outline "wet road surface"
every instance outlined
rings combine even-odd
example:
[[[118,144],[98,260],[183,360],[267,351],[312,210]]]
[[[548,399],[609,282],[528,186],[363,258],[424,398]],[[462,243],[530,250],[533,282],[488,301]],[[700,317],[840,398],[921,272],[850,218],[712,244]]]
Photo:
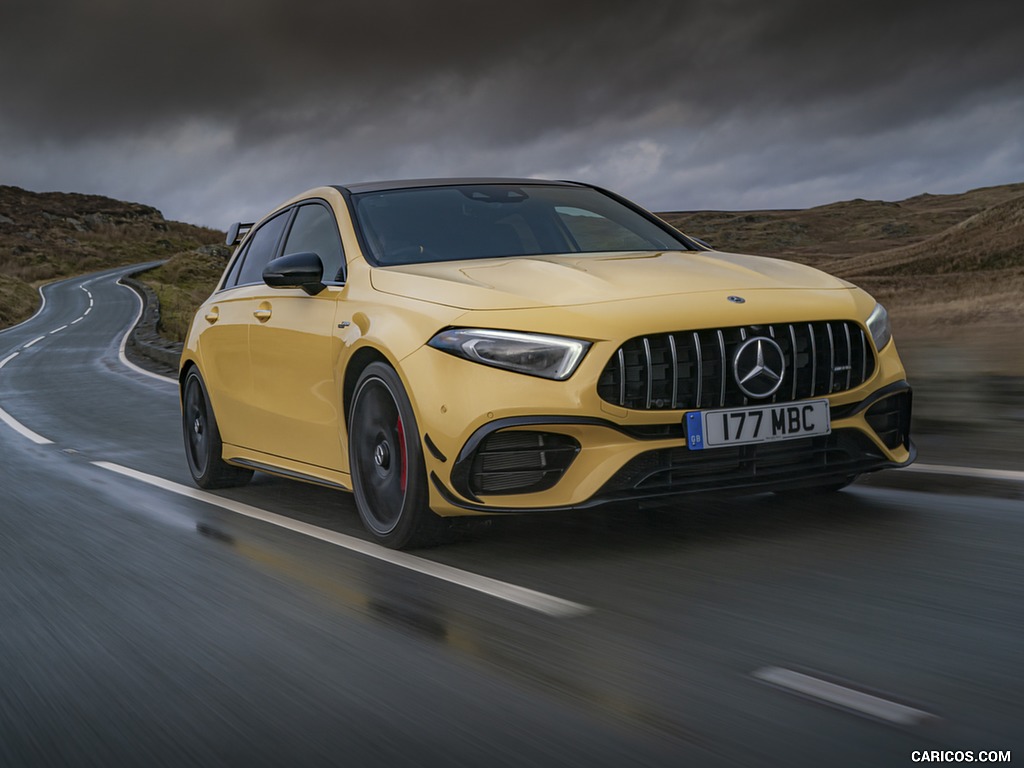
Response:
[[[474,521],[455,544],[400,556],[367,542],[349,495],[258,474],[250,486],[206,495],[194,491],[185,465],[175,383],[129,368],[120,355],[122,336],[139,311],[136,294],[115,282],[122,269],[47,286],[45,307],[32,320],[0,335],[0,564],[0,765],[780,765],[908,765],[914,750],[1009,750],[1023,756],[1024,503],[1009,499],[856,486],[830,497],[694,500],[672,508]]]

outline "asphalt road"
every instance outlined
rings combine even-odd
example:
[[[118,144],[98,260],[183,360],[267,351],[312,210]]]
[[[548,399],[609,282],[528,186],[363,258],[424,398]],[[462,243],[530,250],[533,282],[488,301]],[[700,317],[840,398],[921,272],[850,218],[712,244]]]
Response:
[[[244,765],[447,766],[910,765],[915,750],[995,750],[1024,760],[1024,504],[1017,500],[855,486],[833,497],[691,501],[672,510],[621,510],[570,516],[509,518],[471,525],[457,543],[397,557],[367,542],[348,495],[260,475],[247,488],[189,496],[175,383],[133,370],[118,355],[122,337],[138,311],[138,299],[109,272],[50,285],[38,316],[0,336],[0,765]]]

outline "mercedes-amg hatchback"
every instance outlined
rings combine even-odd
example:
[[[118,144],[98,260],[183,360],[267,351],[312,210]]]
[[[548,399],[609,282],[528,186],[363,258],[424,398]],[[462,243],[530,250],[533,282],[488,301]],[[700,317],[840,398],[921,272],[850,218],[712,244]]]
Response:
[[[198,309],[181,360],[180,378],[186,453],[195,482],[205,488],[243,484],[257,470],[352,491],[363,523],[377,541],[395,548],[433,541],[447,516],[588,508],[608,502],[679,497],[694,492],[840,488],[862,473],[909,464],[915,453],[909,437],[911,394],[883,307],[855,286],[811,268],[779,260],[716,252],[619,196],[585,184],[524,179],[446,179],[355,184],[314,189],[286,202],[254,225],[233,225],[228,240],[236,249],[214,294]]]

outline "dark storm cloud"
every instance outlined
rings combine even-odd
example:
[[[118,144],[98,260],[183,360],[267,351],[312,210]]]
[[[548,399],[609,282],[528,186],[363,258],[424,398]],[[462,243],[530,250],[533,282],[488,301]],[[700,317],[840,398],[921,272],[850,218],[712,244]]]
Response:
[[[240,120],[254,138],[301,124],[307,111],[345,121],[380,108],[399,107],[425,90],[454,100],[489,78],[502,85],[484,114],[466,116],[467,123],[486,123],[500,140],[523,131],[553,130],[595,118],[634,114],[664,100],[694,105],[706,114],[722,110],[755,111],[768,107],[798,107],[811,101],[867,98],[856,123],[901,119],[925,109],[940,109],[979,90],[1022,81],[1018,43],[1024,9],[1019,3],[903,2],[834,4],[814,1],[764,2],[506,2],[460,1],[347,3],[330,0],[290,3],[264,0],[149,3],[127,0],[84,0],[80,2],[17,2],[5,12],[0,53],[5,124],[65,140],[92,134],[135,130],[187,115]],[[912,93],[896,93],[898,84],[913,84]]]
[[[842,177],[857,155],[903,151],[899,131],[920,131],[926,121],[982,120],[983,110],[1022,101],[1024,74],[1018,51],[1024,4],[1012,2],[863,2],[839,4],[817,0],[638,2],[410,0],[373,2],[242,0],[153,3],[124,0],[7,1],[0,22],[0,156],[23,155],[19,176],[82,189],[96,173],[124,192],[197,198],[187,187],[189,172],[215,173],[257,186],[252,163],[299,183],[335,155],[344,171],[380,176],[471,171],[489,165],[491,171],[527,173],[583,171],[611,184],[612,166],[634,155],[640,172],[705,163],[725,185],[798,185],[819,176]],[[825,165],[795,171],[776,156],[802,146],[829,147],[845,136],[847,154],[812,153]],[[933,136],[949,163],[964,162],[979,150]],[[145,165],[151,187],[127,171],[103,171],[105,161]],[[658,181],[665,195],[685,178],[669,173]],[[33,164],[57,158],[62,169],[32,170]],[[1009,156],[1019,163],[1020,141],[1007,137]],[[720,167],[731,156],[745,156],[745,167]]]

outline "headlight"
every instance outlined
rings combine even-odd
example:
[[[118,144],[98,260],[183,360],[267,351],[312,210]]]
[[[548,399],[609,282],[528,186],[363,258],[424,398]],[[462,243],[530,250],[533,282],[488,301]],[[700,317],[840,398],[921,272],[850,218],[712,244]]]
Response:
[[[874,342],[876,348],[879,352],[891,340],[892,336],[891,327],[887,311],[881,304],[877,304],[867,320],[866,324]]]
[[[537,334],[485,329],[449,329],[440,332],[430,340],[429,346],[472,361],[525,374],[557,380],[565,380],[572,375],[590,346],[589,342],[575,339]]]

